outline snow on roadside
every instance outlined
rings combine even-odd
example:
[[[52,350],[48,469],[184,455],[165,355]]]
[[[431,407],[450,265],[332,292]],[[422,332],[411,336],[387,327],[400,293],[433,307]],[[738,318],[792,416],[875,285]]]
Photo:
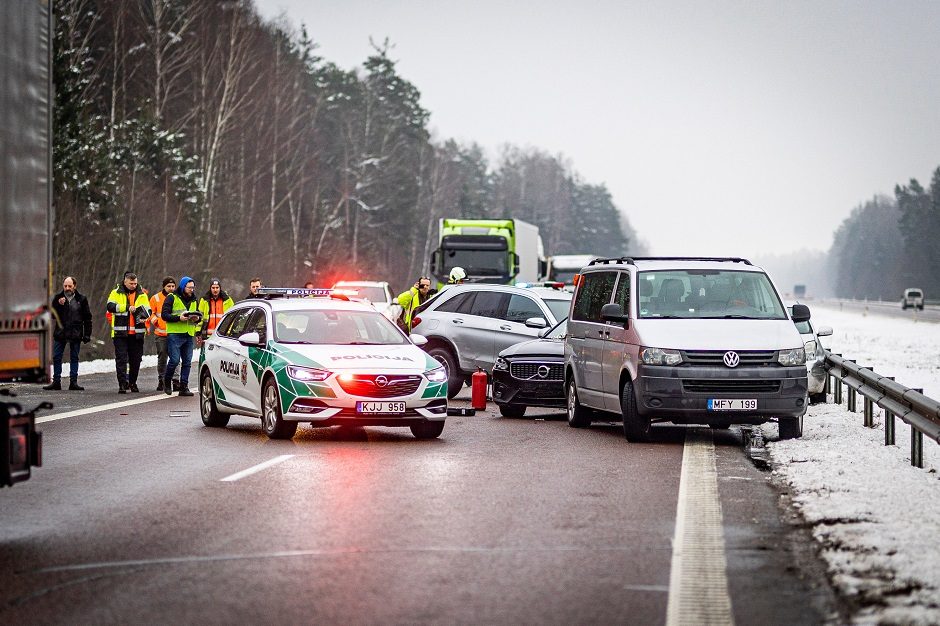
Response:
[[[115,372],[115,363],[114,359],[98,359],[90,361],[80,362],[79,367],[79,374],[110,373]],[[141,368],[156,368],[157,364],[157,355],[145,355],[142,359],[141,364]],[[67,377],[70,369],[69,363],[67,361],[63,363],[63,369],[62,374],[63,378]],[[199,351],[194,349],[192,362],[197,364],[199,357]]]
[[[930,440],[924,442],[925,469],[910,466],[910,428],[900,420],[896,420],[896,446],[884,446],[884,414],[876,408],[876,429],[864,428],[860,411],[852,414],[844,407],[830,404],[811,406],[806,414],[803,439],[773,442],[769,446],[775,474],[789,485],[793,501],[812,528],[837,588],[861,607],[852,620],[860,624],[891,623],[940,624],[940,461],[940,445]],[[811,307],[815,326],[833,326],[834,335],[821,341],[828,348],[911,387],[923,387],[928,396],[940,399],[940,325],[874,314],[848,313],[815,304]]]

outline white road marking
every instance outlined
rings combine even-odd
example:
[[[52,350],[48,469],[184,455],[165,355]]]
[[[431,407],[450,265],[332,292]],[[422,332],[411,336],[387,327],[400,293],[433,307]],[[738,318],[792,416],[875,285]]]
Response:
[[[39,424],[69,418],[99,412],[150,402],[172,398],[176,396],[168,396],[162,393],[158,395],[147,396],[124,401],[90,407],[36,418],[35,422]]]
[[[710,430],[690,429],[687,433],[684,445],[673,550],[666,624],[670,626],[690,624],[717,624],[730,625],[734,623],[728,586],[722,527],[722,516],[718,490],[714,448]]]
[[[294,457],[296,455],[282,455],[236,473],[221,479],[222,482],[233,482],[245,477],[256,473]]]

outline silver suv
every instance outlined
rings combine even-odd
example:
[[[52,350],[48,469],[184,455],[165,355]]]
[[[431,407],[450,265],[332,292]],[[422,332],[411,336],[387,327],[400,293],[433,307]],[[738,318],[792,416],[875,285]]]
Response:
[[[568,421],[572,427],[587,427],[598,412],[621,414],[625,437],[632,442],[648,438],[652,422],[703,424],[723,428],[735,424],[758,424],[778,418],[780,438],[800,437],[808,398],[804,343],[793,323],[810,319],[808,307],[796,303],[790,317],[767,273],[743,259],[659,257],[594,260],[580,275],[567,327],[565,382]]]
[[[445,366],[448,376],[448,394],[452,399],[462,387],[466,378],[479,368],[491,373],[497,354],[502,350],[517,343],[537,338],[540,330],[553,326],[567,316],[572,294],[559,289],[545,288],[526,288],[502,285],[478,284],[460,284],[446,287],[431,300],[419,307],[414,318],[412,332],[428,337],[428,342],[423,349]]]

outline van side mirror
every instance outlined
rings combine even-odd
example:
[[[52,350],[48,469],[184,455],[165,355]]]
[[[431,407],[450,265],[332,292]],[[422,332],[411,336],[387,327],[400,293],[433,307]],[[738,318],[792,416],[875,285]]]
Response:
[[[824,326],[817,328],[817,333],[816,331],[817,336],[821,337],[826,336],[831,336],[833,333],[833,328],[828,326]]]
[[[621,305],[614,303],[603,305],[600,315],[603,320],[616,323],[622,323],[627,327],[629,323],[629,316],[624,313]]]
[[[809,321],[811,317],[810,309],[806,305],[800,304],[794,304],[792,307],[792,319],[794,323]]]

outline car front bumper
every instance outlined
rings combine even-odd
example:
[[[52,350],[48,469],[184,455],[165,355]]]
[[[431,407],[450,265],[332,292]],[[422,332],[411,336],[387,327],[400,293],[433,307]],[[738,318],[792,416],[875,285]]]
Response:
[[[523,380],[512,377],[508,370],[494,370],[492,375],[493,385],[493,399],[496,404],[501,405],[513,404],[522,406],[545,407],[561,407],[565,406],[564,380],[541,380],[535,379]]]
[[[798,417],[804,415],[807,404],[807,371],[804,365],[792,367],[745,367],[732,369],[721,367],[699,366],[641,366],[634,384],[638,411],[643,415],[683,424],[724,423],[747,424],[760,424],[772,417]],[[752,399],[757,401],[757,408],[753,410],[716,411],[708,409],[708,399]]]

